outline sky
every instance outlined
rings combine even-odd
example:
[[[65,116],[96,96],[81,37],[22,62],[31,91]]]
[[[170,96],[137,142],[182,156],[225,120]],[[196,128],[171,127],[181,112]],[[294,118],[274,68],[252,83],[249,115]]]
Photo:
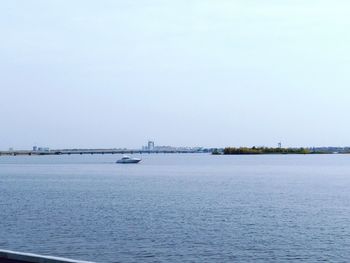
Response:
[[[350,1],[318,0],[179,0],[175,1],[159,0],[103,0],[99,1],[79,0],[72,1],[64,0],[4,0],[0,4],[0,148],[28,149],[35,145],[56,148],[111,148],[118,147],[139,148],[150,139],[157,145],[219,147],[230,146],[276,146],[279,141],[284,146],[350,146],[350,124],[348,117],[350,110],[350,26]]]

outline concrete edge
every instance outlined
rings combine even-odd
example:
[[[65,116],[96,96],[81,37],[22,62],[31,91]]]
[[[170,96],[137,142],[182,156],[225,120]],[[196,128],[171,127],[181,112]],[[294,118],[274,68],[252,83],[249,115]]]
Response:
[[[75,260],[65,258],[49,256],[40,255],[29,253],[24,253],[7,250],[0,250],[0,261],[1,263],[1,259],[6,259],[18,261],[25,263],[25,262],[32,263],[94,263],[94,262]]]

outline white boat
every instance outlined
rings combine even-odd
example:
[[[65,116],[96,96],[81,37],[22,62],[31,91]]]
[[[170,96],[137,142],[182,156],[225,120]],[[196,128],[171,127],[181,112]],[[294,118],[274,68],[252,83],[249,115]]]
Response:
[[[118,162],[115,163],[128,164],[134,163],[138,163],[142,160],[138,158],[132,158],[128,156],[124,156],[120,159],[116,161]]]

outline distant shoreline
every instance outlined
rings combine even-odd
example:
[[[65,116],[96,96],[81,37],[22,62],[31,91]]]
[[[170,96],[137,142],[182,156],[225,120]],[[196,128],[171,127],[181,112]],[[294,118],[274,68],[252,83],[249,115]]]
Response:
[[[307,148],[299,147],[301,148],[284,148],[280,147],[276,148],[268,147],[228,147],[224,148],[201,148],[201,150],[151,150],[123,149],[65,149],[35,150],[18,150],[0,151],[0,156],[36,156],[59,155],[89,155],[120,154],[181,154],[198,153],[196,154],[205,153],[215,155],[277,155],[285,155],[296,154],[300,155],[321,154],[350,154],[350,147],[329,147]]]
[[[350,150],[347,148],[341,148],[341,151],[335,151],[334,148],[302,148],[304,147],[296,148],[284,148],[280,147],[276,148],[266,147],[238,147],[240,148],[232,147],[227,147],[222,150],[215,150],[211,153],[214,155],[268,155],[277,154],[281,155],[296,154],[300,155],[319,154],[349,154]]]

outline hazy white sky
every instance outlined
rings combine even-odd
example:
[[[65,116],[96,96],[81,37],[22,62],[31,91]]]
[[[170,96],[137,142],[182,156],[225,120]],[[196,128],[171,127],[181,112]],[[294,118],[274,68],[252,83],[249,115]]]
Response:
[[[148,1],[140,0],[118,1],[57,0],[5,1],[0,2],[0,148],[29,148],[33,145],[54,147],[139,147],[149,139],[154,139],[158,145],[218,146],[275,145],[280,141],[287,146],[350,145],[350,126],[348,116],[350,112],[350,2],[339,0],[283,0],[206,0]]]

